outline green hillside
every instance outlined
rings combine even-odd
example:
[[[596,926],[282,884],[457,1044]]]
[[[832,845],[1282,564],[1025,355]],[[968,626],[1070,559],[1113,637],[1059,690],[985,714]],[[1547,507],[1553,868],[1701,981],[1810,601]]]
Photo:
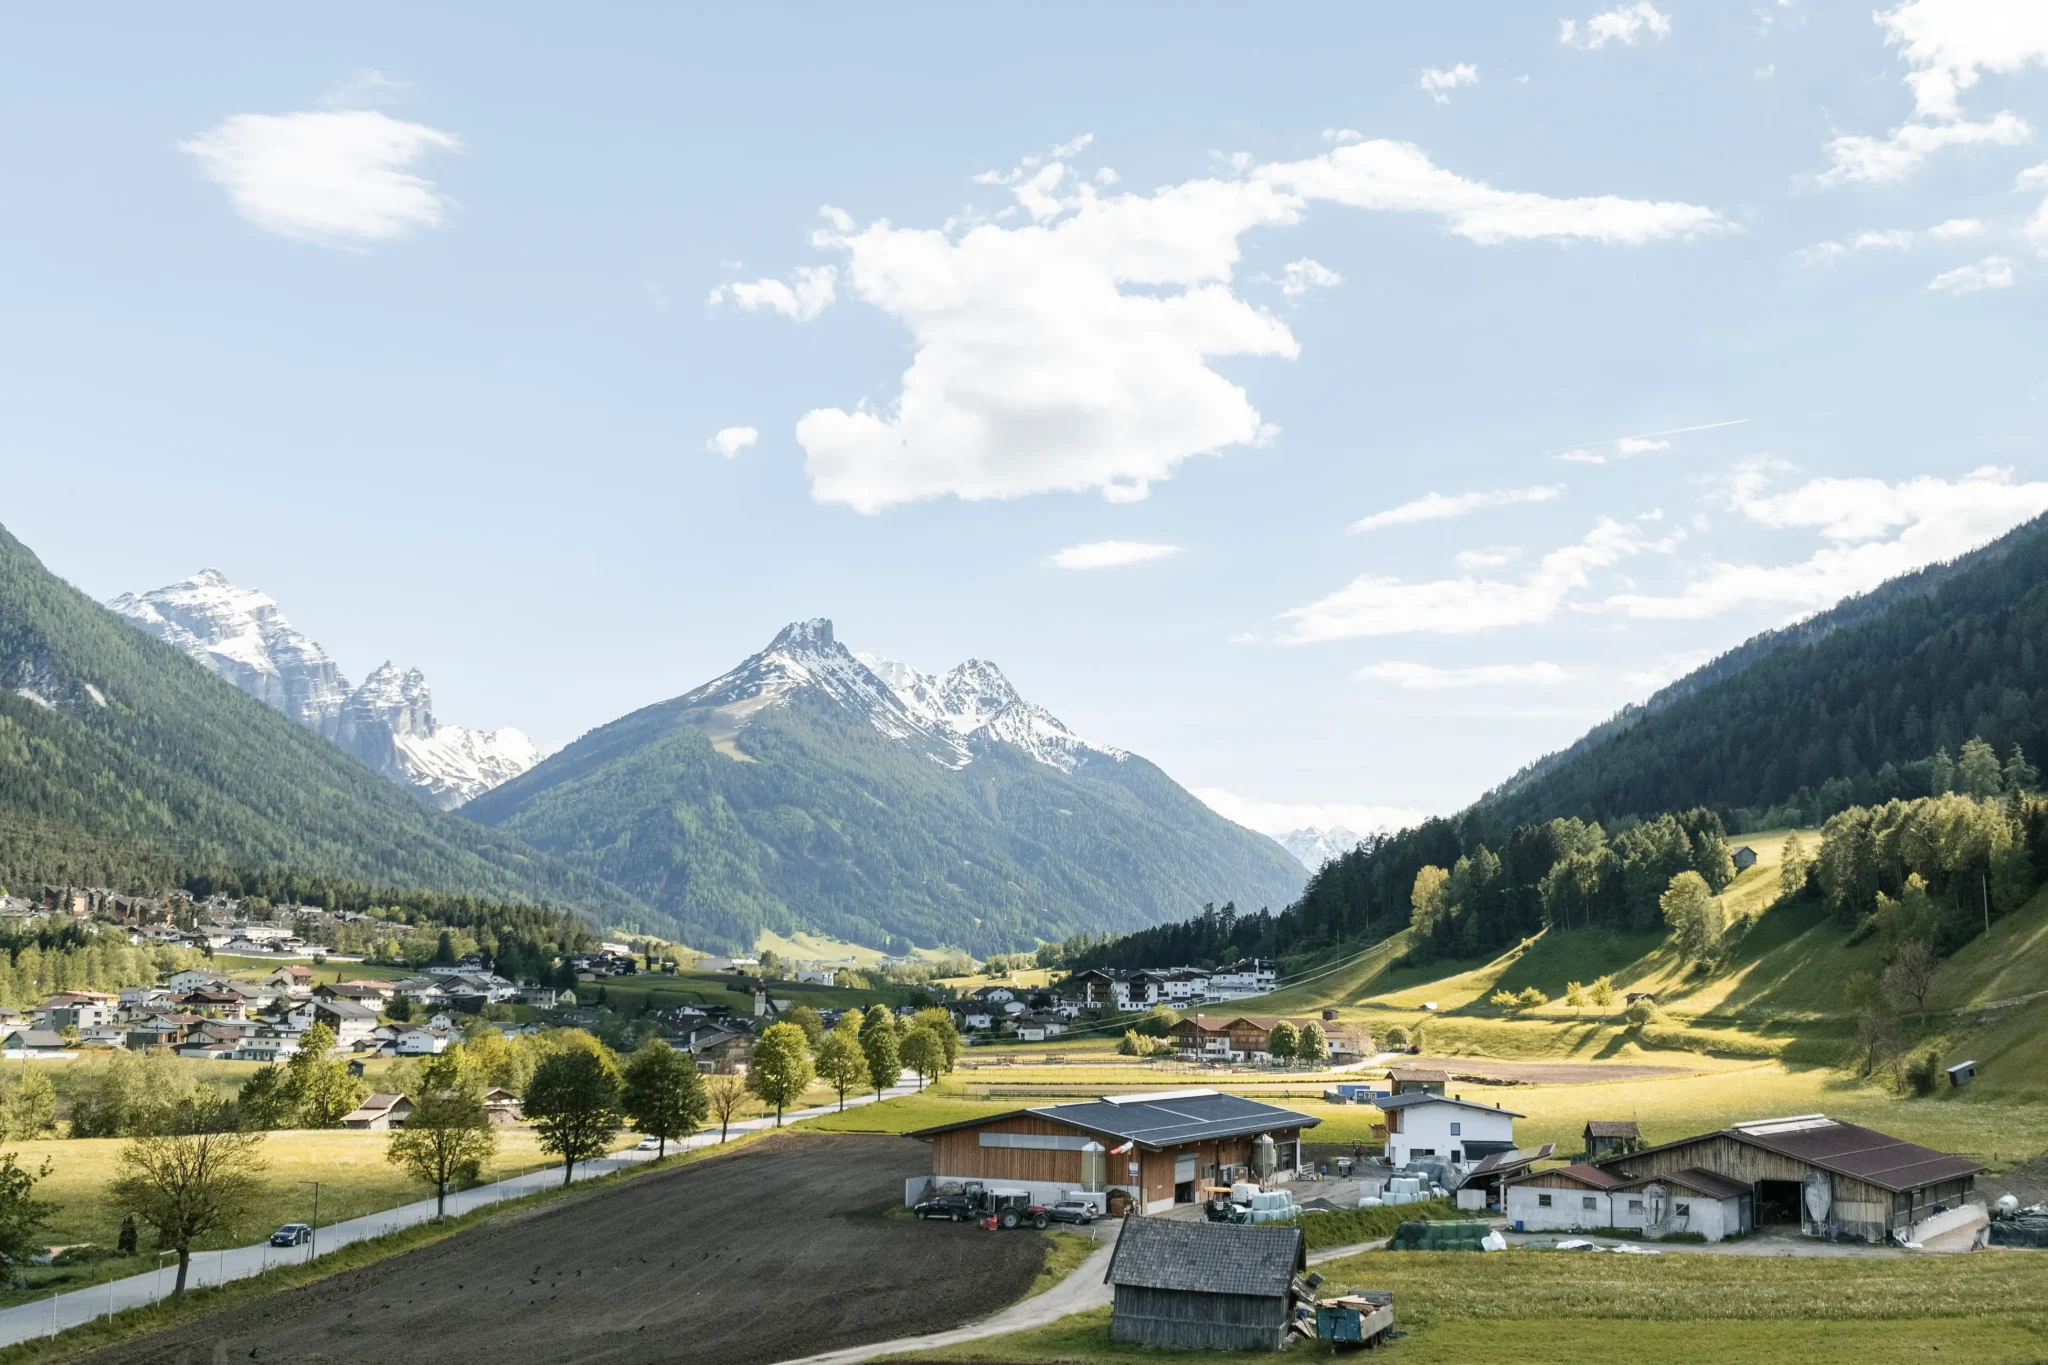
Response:
[[[431,809],[323,740],[215,677],[176,649],[147,637],[51,574],[27,548],[0,527],[0,885],[50,879],[120,883],[158,880],[166,867],[288,868],[296,873],[571,907],[604,924],[662,930],[673,927],[635,898],[497,832]]]
[[[1603,725],[1568,750],[1539,761],[1481,801],[1472,814],[1483,827],[1500,829],[1560,815],[1602,820],[1701,806],[1716,809],[1738,830],[1785,816],[1809,825],[1846,806],[1930,794],[1931,756],[1981,736],[2003,756],[2016,744],[2030,753],[2048,752],[2048,519],[2037,519],[1963,559],[1903,577],[1787,630],[1760,636]]]
[[[535,769],[472,802],[464,812],[626,888],[677,922],[692,945],[727,949],[751,945],[761,932],[814,931],[858,942],[1000,951],[1086,931],[1133,929],[1231,898],[1281,904],[1299,890],[1302,869],[1272,841],[1222,820],[1144,759],[1087,757],[1069,774],[1005,745],[987,745],[966,767],[952,768],[882,734],[862,716],[810,691],[797,691],[733,729],[707,731],[705,715],[685,698],[650,707],[592,732]]]

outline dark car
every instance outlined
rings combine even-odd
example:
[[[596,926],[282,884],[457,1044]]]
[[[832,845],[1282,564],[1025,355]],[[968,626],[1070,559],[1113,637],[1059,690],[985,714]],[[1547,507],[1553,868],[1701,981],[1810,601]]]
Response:
[[[282,1226],[270,1236],[269,1245],[277,1247],[291,1247],[303,1245],[311,1240],[312,1230],[308,1225],[294,1223]]]
[[[979,1211],[974,1202],[964,1195],[954,1194],[939,1197],[921,1202],[913,1207],[913,1214],[920,1219],[945,1219],[956,1222],[978,1217]]]
[[[1090,1203],[1080,1200],[1063,1200],[1046,1207],[1051,1221],[1084,1225],[1091,1224],[1097,1216],[1095,1209]]]

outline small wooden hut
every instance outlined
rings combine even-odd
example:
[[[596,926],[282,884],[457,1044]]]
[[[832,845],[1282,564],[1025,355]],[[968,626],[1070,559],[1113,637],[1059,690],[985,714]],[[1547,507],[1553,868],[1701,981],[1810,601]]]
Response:
[[[1185,1349],[1278,1350],[1286,1344],[1292,1312],[1290,1289],[1295,1275],[1306,1268],[1304,1234],[1295,1227],[1199,1223],[1151,1217],[1127,1218],[1105,1279],[1114,1292],[1111,1338],[1147,1346]]]

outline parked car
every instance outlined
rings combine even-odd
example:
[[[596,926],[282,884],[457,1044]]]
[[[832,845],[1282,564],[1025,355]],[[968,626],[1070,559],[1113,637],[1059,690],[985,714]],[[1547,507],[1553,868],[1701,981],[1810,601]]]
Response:
[[[1097,1216],[1093,1205],[1086,1201],[1078,1200],[1063,1200],[1048,1206],[1047,1211],[1051,1221],[1084,1225],[1092,1224]]]
[[[304,1245],[310,1241],[313,1231],[308,1225],[297,1223],[283,1225],[270,1236],[269,1245],[276,1247],[292,1247]]]
[[[975,1200],[964,1194],[950,1194],[923,1201],[913,1207],[913,1214],[920,1219],[945,1219],[956,1222],[976,1217],[980,1211]]]

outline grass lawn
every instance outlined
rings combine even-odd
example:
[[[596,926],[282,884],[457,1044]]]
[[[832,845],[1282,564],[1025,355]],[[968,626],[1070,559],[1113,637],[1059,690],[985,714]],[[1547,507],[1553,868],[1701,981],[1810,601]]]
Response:
[[[255,1210],[238,1225],[201,1243],[204,1249],[250,1245],[285,1222],[312,1220],[312,1190],[302,1182],[320,1180],[319,1213],[322,1226],[428,1197],[432,1191],[383,1159],[389,1134],[344,1129],[269,1133],[262,1148],[269,1165]],[[46,1229],[49,1245],[88,1243],[111,1248],[117,1243],[121,1214],[106,1191],[117,1175],[124,1139],[46,1139],[7,1143],[20,1165],[34,1172],[47,1157],[51,1170],[36,1192],[57,1207]],[[40,1296],[55,1288],[70,1289],[147,1270],[156,1263],[144,1234],[144,1255],[131,1260],[115,1259],[65,1267],[34,1266],[27,1270],[28,1289],[0,1289],[0,1306]],[[553,1164],[529,1128],[499,1129],[499,1156],[484,1174],[489,1181]],[[623,1133],[617,1145],[624,1146],[638,1138]]]
[[[1984,1365],[2038,1361],[2048,1352],[2048,1277],[2037,1258],[2015,1253],[1905,1259],[1771,1258],[1669,1254],[1653,1258],[1523,1251],[1494,1254],[1371,1253],[1319,1266],[1331,1290],[1367,1288],[1393,1291],[1397,1327],[1411,1334],[1393,1347],[1403,1361],[1516,1365],[1641,1365],[1652,1360],[1712,1365],[1791,1360],[1849,1365],[1938,1358]],[[1121,1346],[1109,1340],[1107,1309],[1070,1317],[1046,1328],[893,1359],[1016,1362],[1146,1361],[1164,1365],[1273,1359],[1270,1355],[1176,1352]]]
[[[900,1133],[1007,1112],[1027,1105],[1021,1102],[969,1100],[928,1091],[855,1107],[789,1125],[799,1129],[827,1132],[864,1133]]]
[[[1032,1297],[1049,1289],[1063,1280],[1083,1263],[1103,1244],[1089,1235],[1064,1231],[1050,1231],[1044,1235],[1048,1243],[1045,1263],[1024,1297]]]
[[[609,978],[599,982],[579,982],[575,990],[580,1005],[597,1004],[600,992],[612,1008],[623,1011],[637,1010],[644,1000],[657,1010],[686,1005],[728,1005],[738,1016],[751,1017],[754,1006],[753,987],[735,988],[735,978],[725,974],[681,972],[671,975],[656,972]],[[768,985],[773,997],[821,1009],[837,1009],[880,1002],[894,1006],[910,1002],[912,991],[905,987],[863,991],[776,980]]]

